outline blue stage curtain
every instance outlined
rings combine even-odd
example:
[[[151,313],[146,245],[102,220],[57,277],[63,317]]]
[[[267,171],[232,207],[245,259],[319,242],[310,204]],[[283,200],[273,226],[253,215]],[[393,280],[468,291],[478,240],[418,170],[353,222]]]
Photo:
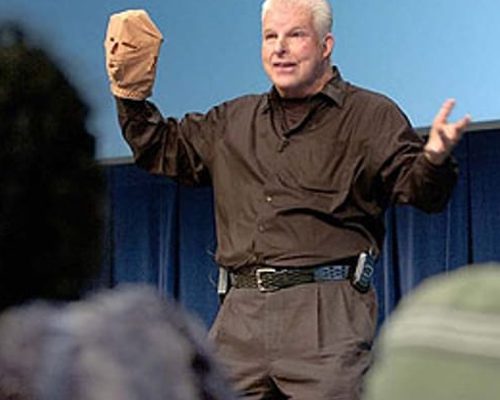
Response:
[[[468,143],[471,136],[466,135],[453,153],[459,165],[459,178],[452,197],[444,211],[433,214],[428,214],[410,206],[396,206],[387,210],[385,217],[387,231],[383,251],[376,269],[375,283],[379,300],[379,323],[381,323],[393,309],[402,296],[415,287],[425,278],[469,264],[473,261],[470,245],[470,208]],[[497,143],[500,147],[500,136]]]
[[[102,285],[113,286],[122,282],[145,282],[156,285],[161,293],[177,299],[209,326],[212,322],[218,307],[216,284],[218,271],[213,259],[216,244],[213,215],[213,194],[210,187],[195,188],[179,186],[167,178],[148,174],[134,166],[128,164],[105,167],[108,180],[108,210]],[[460,167],[459,180],[450,203],[442,213],[427,214],[408,206],[390,207],[385,216],[387,232],[382,255],[377,264],[375,283],[379,299],[379,323],[383,321],[402,297],[427,277],[469,264],[495,260],[500,262],[500,176],[497,172],[500,168],[500,131],[486,131],[466,134],[454,153]]]
[[[500,251],[500,140],[499,131],[490,131],[472,136],[473,140],[469,140],[468,154],[471,166],[469,170],[469,176],[470,182],[469,187],[470,195],[471,219],[470,239],[474,262],[485,262],[499,259]]]
[[[216,244],[213,208],[213,192],[211,188],[203,187],[204,188],[180,187],[179,212],[180,217],[179,236],[179,294],[178,298],[185,307],[192,311],[203,319],[208,327],[213,320],[218,308],[217,286],[218,268],[214,260],[214,256]]]
[[[119,283],[138,282],[156,285],[161,292],[177,296],[179,283],[178,235],[179,225],[178,202],[178,185],[170,180],[149,174],[132,165],[105,167],[108,190],[108,207],[105,237],[104,266],[101,282],[112,287]]]

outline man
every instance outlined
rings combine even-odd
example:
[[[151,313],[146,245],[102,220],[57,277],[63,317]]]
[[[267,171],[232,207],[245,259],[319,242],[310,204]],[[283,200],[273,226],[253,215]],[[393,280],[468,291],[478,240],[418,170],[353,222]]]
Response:
[[[427,143],[422,143],[396,105],[388,99],[345,82],[330,60],[335,41],[331,31],[332,13],[326,0],[265,0],[262,9],[262,63],[273,85],[270,93],[246,96],[218,105],[205,114],[189,114],[181,120],[164,119],[152,103],[134,97],[117,99],[120,123],[138,165],[154,173],[164,174],[187,183],[211,183],[214,189],[218,246],[215,260],[229,273],[232,284],[210,333],[237,391],[246,399],[282,398],[301,399],[359,399],[361,380],[370,363],[370,351],[376,324],[376,302],[374,290],[369,284],[373,260],[384,240],[383,214],[388,205],[394,202],[412,204],[426,211],[439,211],[445,206],[456,179],[456,169],[448,156],[469,121],[468,116],[453,124],[446,120],[453,106],[453,100],[447,100],[435,118]],[[111,88],[128,84],[111,73]]]

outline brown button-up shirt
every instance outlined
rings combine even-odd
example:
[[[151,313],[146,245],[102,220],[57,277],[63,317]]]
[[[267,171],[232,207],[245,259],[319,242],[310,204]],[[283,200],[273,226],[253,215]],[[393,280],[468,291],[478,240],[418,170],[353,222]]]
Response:
[[[399,108],[389,98],[346,83],[334,67],[334,76],[321,92],[304,102],[308,106],[302,114],[294,113],[289,124],[279,97],[274,89],[265,94],[244,96],[218,105],[204,114],[192,113],[181,119],[164,118],[152,103],[117,99],[119,119],[125,138],[131,147],[137,164],[152,173],[163,174],[186,183],[210,183],[214,188],[217,243],[216,261],[230,269],[255,264],[298,267],[316,265],[354,256],[370,248],[380,249],[384,235],[383,215],[386,207],[392,203],[411,204],[426,211],[439,211],[445,206],[456,181],[456,165],[450,160],[438,168],[428,162],[423,153],[423,143]]]

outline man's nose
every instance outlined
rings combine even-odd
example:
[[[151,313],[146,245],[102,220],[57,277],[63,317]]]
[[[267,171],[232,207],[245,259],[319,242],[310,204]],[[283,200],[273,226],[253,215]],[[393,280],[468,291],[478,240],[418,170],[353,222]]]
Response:
[[[275,43],[275,49],[274,49],[277,54],[283,54],[287,52],[288,46],[285,38],[278,38]]]

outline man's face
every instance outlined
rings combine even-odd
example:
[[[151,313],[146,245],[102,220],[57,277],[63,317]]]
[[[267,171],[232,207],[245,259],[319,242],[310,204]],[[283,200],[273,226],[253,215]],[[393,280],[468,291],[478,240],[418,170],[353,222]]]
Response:
[[[314,28],[312,14],[307,8],[287,5],[279,2],[266,12],[262,24],[262,60],[265,71],[282,97],[299,98],[314,94],[321,90],[324,83],[325,70],[330,68],[328,60],[333,46],[333,37],[329,33],[324,40],[320,40]]]

